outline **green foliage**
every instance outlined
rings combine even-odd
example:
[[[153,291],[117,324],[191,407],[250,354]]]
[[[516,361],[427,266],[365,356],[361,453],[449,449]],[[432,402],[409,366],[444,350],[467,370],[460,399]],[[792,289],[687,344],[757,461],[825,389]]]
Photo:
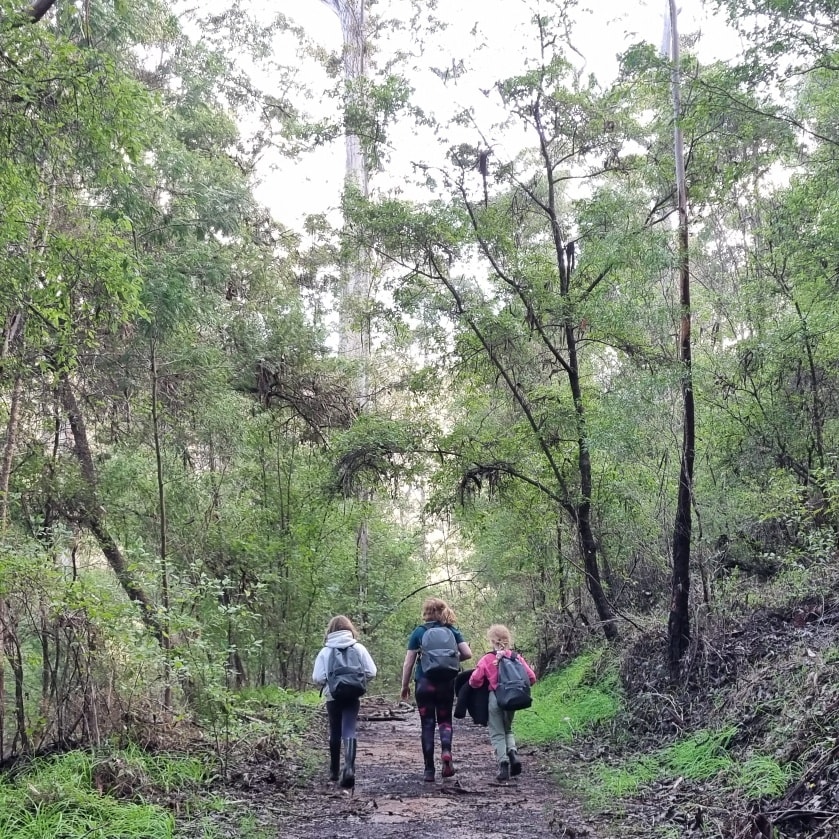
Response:
[[[620,708],[620,700],[617,675],[612,669],[599,670],[602,653],[591,652],[578,657],[559,672],[550,674],[539,681],[533,688],[533,706],[516,717],[516,733],[522,742],[541,743],[556,741],[570,741],[577,735],[613,718]]]
[[[198,758],[183,754],[158,752],[147,752],[134,745],[129,745],[115,756],[127,766],[128,770],[140,773],[147,778],[154,791],[160,791],[166,794],[177,791],[186,792],[196,789],[211,780],[211,772],[205,759]]]
[[[755,755],[743,761],[736,760],[728,747],[737,730],[733,725],[719,730],[702,730],[668,747],[617,765],[600,765],[593,772],[594,785],[587,788],[586,795],[593,804],[637,794],[647,784],[662,779],[679,777],[697,781],[707,781],[716,777],[719,783],[737,790],[752,802],[764,798],[774,798],[783,794],[798,769],[794,763],[781,765],[775,759],[762,755]]]

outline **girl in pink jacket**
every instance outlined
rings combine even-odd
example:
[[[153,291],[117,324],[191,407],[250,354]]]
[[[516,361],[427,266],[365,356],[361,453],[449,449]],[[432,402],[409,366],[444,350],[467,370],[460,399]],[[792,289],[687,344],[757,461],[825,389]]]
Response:
[[[469,684],[474,688],[489,687],[489,716],[488,725],[491,743],[494,748],[499,768],[497,780],[504,781],[521,773],[522,765],[517,753],[516,741],[511,729],[515,712],[501,709],[496,699],[495,691],[498,686],[498,664],[501,657],[510,657],[512,653],[512,637],[509,629],[505,625],[495,624],[488,629],[487,637],[494,650],[482,656],[469,679]],[[530,666],[519,653],[516,654],[527,672],[531,686],[536,680],[536,675]]]

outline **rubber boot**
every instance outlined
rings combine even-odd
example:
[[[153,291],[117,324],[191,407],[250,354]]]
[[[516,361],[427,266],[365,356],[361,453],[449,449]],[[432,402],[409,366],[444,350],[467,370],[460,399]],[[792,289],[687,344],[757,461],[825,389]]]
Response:
[[[504,782],[509,780],[510,774],[510,765],[508,761],[504,761],[499,763],[499,771],[496,777],[497,781]]]
[[[447,778],[452,777],[455,773],[451,752],[444,750],[441,755],[443,766],[441,774],[443,778]]]
[[[508,751],[510,777],[514,777],[519,775],[522,770],[522,764],[517,754],[517,749],[512,749]]]
[[[336,742],[329,741],[330,759],[330,766],[329,777],[330,781],[338,781],[339,777],[341,750],[341,742],[340,740]]]
[[[340,778],[340,786],[345,789],[350,789],[354,787],[355,779],[355,763],[357,742],[355,738],[350,739],[348,738],[343,740],[344,750],[344,764]]]
[[[423,778],[425,782],[435,782],[435,773],[434,752],[432,748],[430,751],[423,750],[424,764],[424,774]]]

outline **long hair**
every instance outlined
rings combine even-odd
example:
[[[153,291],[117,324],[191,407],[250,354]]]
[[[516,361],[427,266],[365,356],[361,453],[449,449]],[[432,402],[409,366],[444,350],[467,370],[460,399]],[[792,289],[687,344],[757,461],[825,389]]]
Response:
[[[423,604],[422,611],[422,615],[423,621],[437,621],[443,624],[453,625],[456,624],[456,615],[449,605],[441,599],[432,597],[426,599]]]
[[[358,633],[355,627],[349,618],[343,615],[337,615],[330,620],[325,633],[325,639],[332,633],[337,631],[346,630],[350,631],[354,638],[358,638]]]
[[[490,643],[501,647],[506,650],[512,649],[512,636],[510,631],[505,625],[497,624],[493,624],[487,631],[487,638]]]

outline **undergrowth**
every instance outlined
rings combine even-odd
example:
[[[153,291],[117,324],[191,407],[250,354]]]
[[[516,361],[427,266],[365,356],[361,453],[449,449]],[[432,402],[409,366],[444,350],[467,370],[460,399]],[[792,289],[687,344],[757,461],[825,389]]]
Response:
[[[617,670],[609,666],[601,668],[603,654],[598,650],[580,656],[563,669],[540,680],[532,689],[533,703],[531,709],[517,713],[515,724],[516,736],[524,743],[538,744],[554,741],[570,741],[578,734],[591,729],[615,716],[621,704]]]
[[[203,778],[204,769],[190,759],[150,757],[134,750],[95,757],[91,752],[77,751],[49,760],[37,760],[14,778],[0,780],[0,839],[42,839],[46,837],[84,837],[88,839],[172,839],[174,827],[173,817],[165,808],[142,800],[143,785],[150,782],[171,790],[173,786]],[[103,783],[111,786],[129,778],[138,784],[130,800],[115,797],[102,790]]]
[[[0,839],[157,839],[173,839],[176,825],[168,804],[176,803],[180,815],[207,809],[207,802],[201,800],[208,781],[220,770],[225,772],[231,761],[262,762],[267,758],[284,760],[304,754],[303,739],[313,720],[313,710],[321,704],[316,692],[300,696],[276,688],[242,692],[227,712],[224,730],[217,731],[216,750],[199,757],[178,753],[147,752],[134,745],[94,751],[77,750],[57,757],[35,760],[0,779]],[[297,761],[299,775],[307,774],[302,760]]]

